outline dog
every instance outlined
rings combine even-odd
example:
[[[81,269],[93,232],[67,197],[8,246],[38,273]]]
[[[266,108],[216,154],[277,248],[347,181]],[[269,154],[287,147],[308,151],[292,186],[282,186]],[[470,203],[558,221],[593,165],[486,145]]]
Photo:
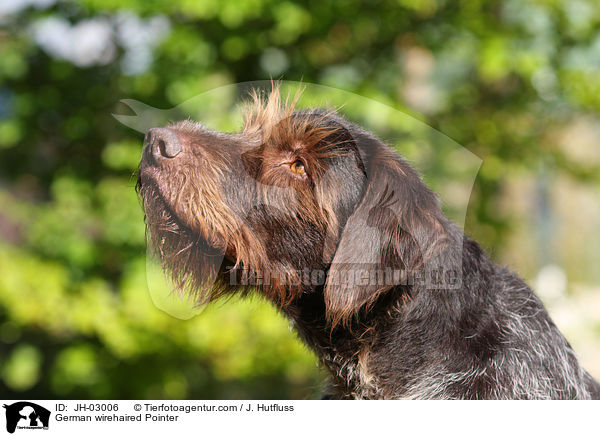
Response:
[[[255,90],[246,108],[243,129],[236,133],[220,133],[188,120],[148,130],[139,170],[137,189],[143,205],[150,244],[177,290],[191,293],[201,305],[235,293],[244,295],[256,290],[286,315],[302,340],[314,351],[332,377],[324,399],[600,399],[600,385],[580,366],[572,348],[553,323],[540,300],[520,278],[505,268],[494,264],[480,246],[445,217],[435,194],[427,187],[416,171],[402,158],[371,133],[346,120],[333,109],[299,110],[274,87],[268,95]]]

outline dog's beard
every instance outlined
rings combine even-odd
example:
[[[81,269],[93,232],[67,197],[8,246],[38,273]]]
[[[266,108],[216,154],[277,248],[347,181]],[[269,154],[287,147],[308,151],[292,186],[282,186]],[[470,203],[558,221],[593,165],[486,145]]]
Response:
[[[198,305],[207,303],[227,292],[228,288],[224,273],[226,265],[223,251],[209,244],[207,240],[184,224],[168,205],[154,181],[140,178],[137,185],[137,189],[144,208],[148,249],[148,255],[157,260],[170,283],[174,292],[181,296],[186,295],[191,297]]]

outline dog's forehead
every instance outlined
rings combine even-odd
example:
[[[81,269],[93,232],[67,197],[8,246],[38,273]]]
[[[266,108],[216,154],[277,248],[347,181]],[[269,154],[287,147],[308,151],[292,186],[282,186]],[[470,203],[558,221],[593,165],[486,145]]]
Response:
[[[321,157],[318,152],[319,150],[312,144],[301,139],[294,138],[284,142],[276,144],[266,149],[266,157],[271,156],[280,159],[308,158],[308,161],[313,162],[320,159]]]

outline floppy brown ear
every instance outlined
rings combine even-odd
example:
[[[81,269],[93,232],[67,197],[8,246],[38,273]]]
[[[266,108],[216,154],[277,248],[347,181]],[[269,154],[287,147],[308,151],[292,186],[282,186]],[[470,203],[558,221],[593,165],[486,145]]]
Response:
[[[443,219],[436,195],[423,182],[417,173],[394,152],[375,139],[369,139],[366,144],[358,142],[367,173],[366,188],[358,206],[345,224],[327,276],[324,293],[328,319],[334,325],[347,322],[362,309],[367,309],[377,298],[400,282],[404,281],[422,267],[444,235]]]

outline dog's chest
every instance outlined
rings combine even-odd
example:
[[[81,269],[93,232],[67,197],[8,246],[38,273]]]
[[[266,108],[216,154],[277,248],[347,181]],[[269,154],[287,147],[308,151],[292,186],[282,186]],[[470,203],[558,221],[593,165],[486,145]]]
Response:
[[[335,386],[342,396],[346,398],[359,399],[384,399],[385,397],[380,385],[378,377],[369,362],[369,351],[363,351],[354,358],[350,359],[344,359],[340,356],[329,356],[323,360],[324,364],[328,367],[333,377]]]
[[[293,328],[307,345],[314,350],[322,363],[328,370],[331,375],[336,398],[359,399],[385,399],[376,371],[376,367],[372,363],[370,342],[370,329],[360,332],[341,331],[331,332],[324,321],[324,317],[308,318],[306,309],[287,313]],[[309,311],[314,316],[317,311]]]

